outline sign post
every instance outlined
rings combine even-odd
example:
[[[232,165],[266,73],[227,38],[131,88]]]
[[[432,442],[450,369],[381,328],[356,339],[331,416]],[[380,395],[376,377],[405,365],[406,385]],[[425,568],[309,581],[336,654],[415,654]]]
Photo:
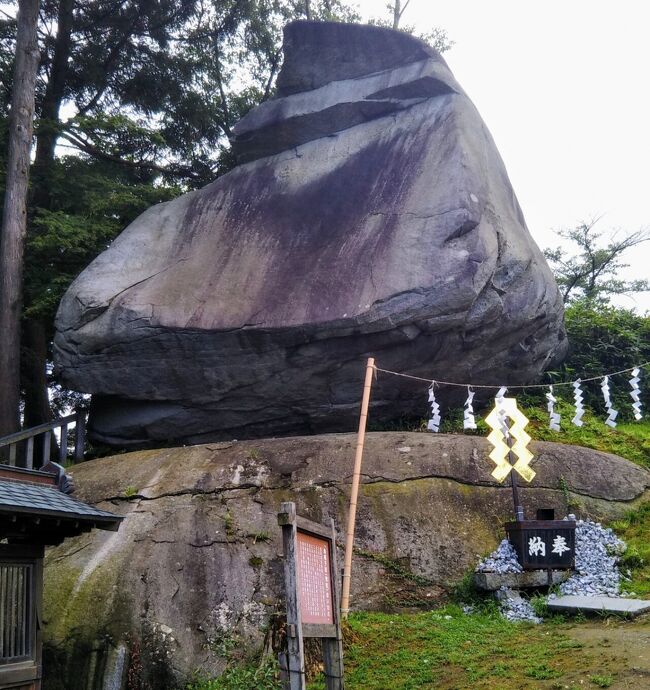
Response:
[[[344,690],[342,637],[340,625],[339,608],[340,594],[337,575],[336,536],[333,519],[328,527],[298,516],[293,502],[281,503],[278,521],[283,533],[284,565],[287,620],[287,654],[280,653],[280,666],[283,676],[283,686],[285,690],[305,690],[304,638],[320,638],[322,642],[326,690]]]

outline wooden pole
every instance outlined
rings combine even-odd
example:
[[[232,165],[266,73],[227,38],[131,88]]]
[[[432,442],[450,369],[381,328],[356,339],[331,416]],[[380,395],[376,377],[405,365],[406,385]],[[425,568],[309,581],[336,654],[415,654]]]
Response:
[[[367,363],[361,408],[354,467],[349,509],[345,551],[341,606],[342,617],[346,619],[349,612],[349,605],[352,559],[358,493],[359,487],[363,452],[372,380],[375,369],[374,358],[368,358]]]
[[[511,484],[513,498],[515,521],[523,521],[524,517],[523,512],[523,508],[519,502],[518,483],[516,475],[516,471],[513,468],[510,472]],[[512,449],[513,445],[512,437],[508,431],[506,438],[506,442],[509,447],[508,458],[509,463],[514,466],[516,460],[511,449]],[[510,427],[507,418],[505,421],[506,427]]]

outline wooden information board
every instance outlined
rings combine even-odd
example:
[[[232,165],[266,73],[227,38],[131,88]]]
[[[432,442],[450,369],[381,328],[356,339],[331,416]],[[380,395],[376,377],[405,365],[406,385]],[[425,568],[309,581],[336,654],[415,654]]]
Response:
[[[278,517],[283,534],[285,584],[287,615],[287,654],[280,654],[280,666],[283,673],[283,682],[285,690],[305,690],[304,638],[315,637],[322,640],[325,680],[327,690],[344,690],[342,639],[339,616],[340,598],[336,552],[336,537],[333,520],[328,527],[296,515],[295,503],[282,503]]]
[[[330,540],[315,536],[297,529],[297,569],[302,622],[316,624],[334,624],[331,578]]]

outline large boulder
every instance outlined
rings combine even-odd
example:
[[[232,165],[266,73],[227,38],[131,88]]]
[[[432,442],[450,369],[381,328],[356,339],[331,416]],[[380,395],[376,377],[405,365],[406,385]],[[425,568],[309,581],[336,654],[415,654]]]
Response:
[[[203,675],[217,674],[239,649],[249,654],[262,642],[267,625],[282,608],[283,575],[281,534],[276,517],[281,501],[295,501],[300,514],[322,522],[333,518],[343,544],[356,437],[352,434],[222,443],[171,449],[137,451],[77,465],[72,470],[80,498],[126,516],[118,533],[96,532],[75,538],[47,552],[45,575],[46,690],[136,687],[173,688],[197,670]],[[513,513],[510,484],[498,485],[491,476],[490,446],[485,438],[411,433],[369,433],[367,439],[359,499],[351,601],[354,609],[392,610],[433,604],[504,537],[502,525]],[[537,475],[531,485],[520,486],[520,495],[527,516],[534,516],[538,508],[554,508],[558,518],[570,512],[594,519],[615,519],[650,498],[650,472],[621,458],[594,450],[552,443],[531,443]],[[135,681],[139,672],[147,678],[140,686]],[[130,663],[132,685],[124,681]]]
[[[91,421],[94,437],[117,446],[173,438],[191,441],[345,430],[354,428],[365,356],[376,354],[382,367],[432,378],[490,384],[530,382],[565,351],[562,302],[551,272],[530,235],[496,147],[479,114],[436,51],[411,36],[378,27],[297,21],[286,28],[284,65],[278,79],[278,96],[254,109],[235,127],[232,145],[241,165],[205,188],[149,209],[128,227],[75,281],[62,301],[56,323],[55,364],[64,385],[94,394]],[[378,380],[370,413],[376,422],[427,412],[422,389],[408,380]]]

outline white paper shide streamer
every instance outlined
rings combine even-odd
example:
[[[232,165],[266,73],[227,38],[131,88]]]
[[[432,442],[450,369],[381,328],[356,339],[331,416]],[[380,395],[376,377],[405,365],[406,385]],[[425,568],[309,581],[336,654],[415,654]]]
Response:
[[[609,385],[609,376],[605,375],[603,378],[601,385],[601,389],[605,403],[606,409],[608,414],[607,418],[604,423],[614,429],[617,425],[615,421],[618,414],[618,411],[614,409],[611,401]]]
[[[474,415],[473,404],[473,400],[475,393],[468,386],[468,396],[465,402],[464,407],[464,412],[463,429],[477,429]]]
[[[561,431],[560,423],[561,417],[559,413],[555,411],[554,407],[557,402],[557,400],[553,392],[553,387],[551,384],[549,387],[549,391],[546,395],[547,401],[548,399],[547,409],[549,413],[549,429],[556,431]]]
[[[581,387],[581,379],[577,379],[573,384],[574,394],[575,416],[571,419],[573,424],[579,427],[583,426],[582,418],[584,414],[583,397]]]
[[[509,438],[509,426],[506,421],[507,414],[506,413],[504,403],[504,398],[507,391],[507,387],[500,387],[495,397],[495,406],[498,411],[500,426],[505,438]]]
[[[634,410],[634,418],[638,421],[642,419],[643,417],[641,410],[642,405],[640,399],[639,377],[640,371],[639,367],[632,370],[632,378],[628,381],[631,388],[630,395],[634,401],[632,406]]]
[[[434,390],[433,383],[429,390],[429,395],[428,399],[431,406],[431,418],[428,423],[427,428],[430,431],[434,432],[438,432],[441,420],[440,409],[439,405],[436,400]]]

